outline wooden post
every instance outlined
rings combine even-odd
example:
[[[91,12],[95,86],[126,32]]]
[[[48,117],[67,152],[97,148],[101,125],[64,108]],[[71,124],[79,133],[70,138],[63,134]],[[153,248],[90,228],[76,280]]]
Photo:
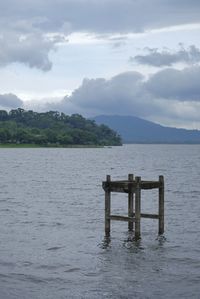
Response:
[[[158,212],[159,216],[159,234],[163,234],[164,232],[164,178],[163,176],[159,176],[160,187],[159,188],[159,214]]]
[[[140,239],[140,228],[141,212],[141,187],[140,185],[141,181],[141,177],[135,177],[136,184],[135,199],[135,238],[136,240]]]
[[[134,197],[133,188],[130,184],[129,186],[128,195],[128,217],[133,217],[134,209]],[[129,173],[128,178],[129,183],[133,182],[134,178],[134,175]],[[129,231],[132,231],[133,229],[133,222],[129,221],[128,223],[128,227]]]
[[[106,177],[107,187],[106,185],[105,196],[105,236],[108,237],[110,236],[110,216],[111,200],[111,194],[110,190],[109,183],[111,180],[111,179],[110,175],[107,175]]]

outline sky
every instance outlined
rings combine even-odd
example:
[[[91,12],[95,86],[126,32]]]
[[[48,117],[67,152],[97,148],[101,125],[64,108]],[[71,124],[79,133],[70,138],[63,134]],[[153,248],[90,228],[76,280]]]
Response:
[[[0,0],[0,109],[11,110],[19,107],[39,111],[57,110],[68,114],[79,113],[86,117],[91,117],[104,114],[109,115],[131,115],[146,119],[166,126],[181,127],[191,129],[200,129],[200,0],[194,0],[23,0]]]

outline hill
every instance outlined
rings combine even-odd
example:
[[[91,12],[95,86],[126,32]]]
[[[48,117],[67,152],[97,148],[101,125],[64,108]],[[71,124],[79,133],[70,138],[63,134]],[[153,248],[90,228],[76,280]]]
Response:
[[[96,145],[100,146],[109,145],[121,145],[121,140],[118,134],[105,125],[97,125],[94,120],[87,120],[77,113],[70,116],[55,111],[51,111],[43,113],[39,113],[31,111],[26,111],[23,109],[19,108],[8,112],[0,109],[0,144],[35,144],[43,146],[56,146],[79,145]]]
[[[98,124],[103,124],[107,125],[112,129],[118,132],[121,136],[124,143],[167,143],[190,144],[200,144],[200,131],[196,130],[190,130],[174,128],[169,127],[165,127],[143,119],[132,116],[108,116],[102,115],[94,118]]]

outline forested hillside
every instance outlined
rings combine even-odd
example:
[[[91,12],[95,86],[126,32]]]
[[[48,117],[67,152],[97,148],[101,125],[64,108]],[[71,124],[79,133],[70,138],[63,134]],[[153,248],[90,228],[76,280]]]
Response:
[[[0,110],[0,144],[25,144],[52,145],[62,146],[69,145],[121,145],[121,140],[118,134],[105,125],[98,125],[92,120],[88,120],[78,114],[74,114],[70,116],[55,111],[51,111],[43,113],[39,113],[32,111],[26,111],[20,108],[8,112],[4,110]]]

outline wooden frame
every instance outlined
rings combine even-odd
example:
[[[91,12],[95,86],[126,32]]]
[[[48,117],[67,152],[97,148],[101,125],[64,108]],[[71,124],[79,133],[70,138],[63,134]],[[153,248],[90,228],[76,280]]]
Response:
[[[109,238],[110,234],[111,220],[126,221],[128,222],[128,230],[133,231],[135,225],[135,238],[136,240],[140,239],[141,235],[141,218],[158,219],[158,233],[163,235],[164,231],[164,176],[159,176],[159,181],[147,181],[141,180],[141,177],[134,177],[133,173],[128,175],[128,180],[116,181],[111,181],[111,176],[109,175],[106,176],[106,181],[103,181],[102,186],[105,192],[105,236]],[[158,189],[158,214],[149,214],[141,213],[141,191],[142,189],[146,190],[151,189]],[[128,193],[128,216],[114,215],[111,214],[111,192]]]

